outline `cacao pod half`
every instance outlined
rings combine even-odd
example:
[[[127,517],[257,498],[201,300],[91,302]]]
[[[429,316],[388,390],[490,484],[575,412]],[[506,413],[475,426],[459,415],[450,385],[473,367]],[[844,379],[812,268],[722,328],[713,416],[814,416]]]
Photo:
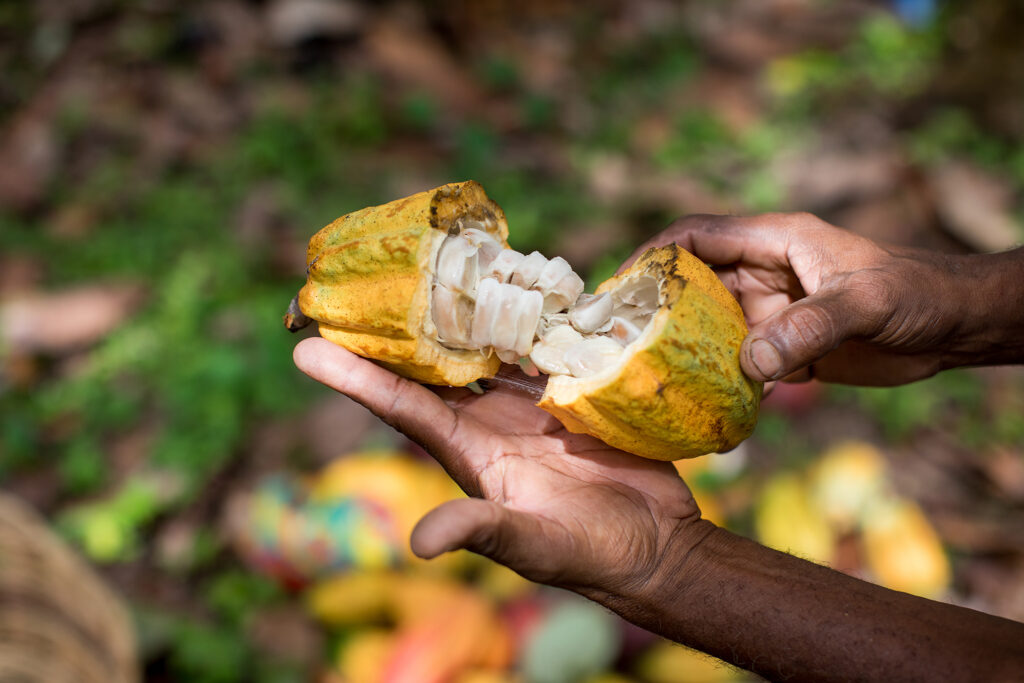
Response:
[[[593,295],[583,293],[583,282],[563,259],[517,253],[507,245],[508,227],[504,214],[475,181],[455,183],[340,217],[312,237],[307,253],[307,282],[297,297],[301,314],[318,322],[321,336],[409,378],[425,383],[461,386],[496,375],[502,362],[519,362],[550,375],[538,405],[557,417],[571,432],[592,434],[613,446],[648,458],[671,460],[732,448],[753,432],[763,386],[744,376],[737,360],[746,328],[741,308],[709,268],[675,244],[648,251],[625,272],[601,284]],[[285,322],[292,322],[299,313],[291,308]]]

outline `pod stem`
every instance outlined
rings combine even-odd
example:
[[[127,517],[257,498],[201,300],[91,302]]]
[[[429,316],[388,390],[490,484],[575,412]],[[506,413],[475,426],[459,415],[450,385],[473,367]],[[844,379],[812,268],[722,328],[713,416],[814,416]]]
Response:
[[[294,333],[303,328],[311,324],[313,320],[304,314],[299,307],[298,298],[298,293],[292,299],[283,318],[285,328]]]

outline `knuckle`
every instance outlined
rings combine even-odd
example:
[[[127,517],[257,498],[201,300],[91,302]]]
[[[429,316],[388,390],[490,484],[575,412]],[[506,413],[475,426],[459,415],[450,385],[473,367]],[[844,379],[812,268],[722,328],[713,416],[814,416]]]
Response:
[[[707,218],[714,218],[714,216],[709,214],[686,214],[675,219],[670,225],[670,227],[683,229],[684,228],[693,227],[700,224]]]
[[[792,229],[803,230],[820,228],[824,225],[823,221],[813,214],[805,211],[797,212],[772,212],[759,215],[760,220],[776,229]]]
[[[883,326],[900,304],[905,292],[887,272],[872,269],[857,271],[848,276],[844,285],[850,315],[855,316],[858,330],[865,334],[873,333]]]
[[[793,336],[798,340],[803,348],[809,350],[822,350],[834,348],[841,341],[839,331],[833,317],[821,306],[817,304],[808,304],[795,309],[788,318],[788,324]]]
[[[505,543],[503,536],[500,515],[497,509],[492,506],[488,506],[481,519],[472,533],[469,545],[472,550],[488,557],[500,556],[504,549]]]
[[[728,217],[714,214],[689,214],[676,219],[670,224],[668,228],[672,235],[676,236],[694,232],[714,232],[723,226]]]
[[[827,225],[817,216],[809,212],[803,211],[793,212],[784,215],[788,221],[801,227],[808,228],[819,228]]]

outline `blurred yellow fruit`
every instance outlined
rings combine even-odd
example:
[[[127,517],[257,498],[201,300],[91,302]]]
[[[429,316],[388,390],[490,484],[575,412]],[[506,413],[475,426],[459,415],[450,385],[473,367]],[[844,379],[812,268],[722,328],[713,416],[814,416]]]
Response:
[[[939,538],[920,508],[910,501],[892,499],[872,505],[865,515],[863,525],[863,538],[868,564],[878,583],[892,589],[930,598],[940,597],[949,587],[951,570]]]
[[[348,645],[343,651],[339,666],[341,672],[356,671],[368,676],[365,658],[376,652],[375,679],[381,683],[413,683],[446,682],[466,670],[501,670],[507,667],[512,655],[511,636],[498,617],[495,606],[482,594],[455,581],[439,577],[391,572],[353,572],[320,582],[306,595],[312,613],[323,622],[336,627],[350,627],[366,623],[389,621],[396,624],[386,652],[379,638]]]
[[[584,683],[634,683],[634,679],[615,673],[605,673],[585,679]]]
[[[312,614],[322,622],[335,626],[355,625],[388,617],[403,622],[414,622],[422,615],[429,615],[455,600],[468,589],[457,583],[439,577],[371,570],[342,573],[317,583],[306,594],[307,604]]]
[[[386,510],[393,518],[400,551],[405,562],[418,565],[429,564],[439,571],[458,569],[466,560],[464,552],[448,553],[428,562],[419,559],[411,551],[408,540],[415,525],[426,513],[445,502],[465,495],[440,467],[433,463],[417,459],[405,453],[388,451],[368,451],[350,454],[336,459],[320,471],[310,482],[309,498],[311,502],[318,503],[349,498],[372,501]],[[356,566],[367,568],[381,568],[388,565],[385,549],[374,547],[367,528],[366,543],[357,544],[358,538],[353,539],[353,551],[359,561]]]
[[[477,582],[483,592],[499,602],[506,602],[526,595],[536,590],[536,584],[524,578],[509,568],[487,559],[481,567]]]
[[[395,643],[395,635],[383,629],[366,629],[351,636],[338,652],[336,668],[346,683],[381,683],[381,663],[386,661]]]
[[[762,491],[755,509],[755,525],[758,537],[762,543],[776,549],[821,563],[828,562],[832,559],[835,548],[835,535],[821,514],[812,504],[807,487],[802,478],[794,474],[780,474],[770,479]]]
[[[394,582],[392,575],[386,572],[358,572],[343,573],[319,582],[306,591],[305,598],[308,609],[314,617],[325,623],[336,626],[355,625],[380,620],[391,607],[391,592]]]
[[[454,679],[453,683],[522,683],[522,678],[513,673],[484,670],[475,670],[464,672]]]
[[[422,515],[434,507],[446,501],[464,495],[441,468],[432,463],[420,461],[404,453],[383,451],[355,453],[336,459],[324,468],[310,484],[310,501],[318,502],[353,496],[359,496],[379,501],[395,514],[406,538]]]
[[[885,494],[887,483],[887,466],[884,456],[871,444],[853,441],[841,443],[830,448],[813,467],[811,475],[811,490],[814,504],[840,532],[850,531],[858,525],[865,511],[870,504]]]
[[[666,641],[662,641],[654,645],[641,656],[636,666],[636,673],[641,679],[650,683],[720,683],[747,680],[746,674],[720,660],[692,649]]]
[[[678,473],[686,482],[701,511],[702,517],[720,526],[724,525],[724,515],[713,493],[700,488],[698,484],[700,475],[708,470],[709,459],[718,454],[710,454],[707,456],[673,461],[673,465]]]
[[[706,519],[719,526],[725,526],[725,517],[717,500],[713,494],[709,492],[691,487],[691,491],[696,502],[701,511],[702,518]]]

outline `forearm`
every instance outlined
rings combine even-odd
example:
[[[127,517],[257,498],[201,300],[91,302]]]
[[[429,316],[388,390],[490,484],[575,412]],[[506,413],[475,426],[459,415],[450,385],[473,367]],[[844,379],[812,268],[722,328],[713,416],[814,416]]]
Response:
[[[1024,247],[1004,253],[953,257],[950,260],[958,320],[942,362],[945,368],[957,366],[1011,364],[1024,362]]]
[[[670,550],[659,575],[638,596],[597,596],[607,605],[635,623],[668,637],[775,680],[954,680],[1005,681],[1024,670],[1024,625],[1011,621],[881,588],[762,546],[703,522],[705,535],[695,547]]]

